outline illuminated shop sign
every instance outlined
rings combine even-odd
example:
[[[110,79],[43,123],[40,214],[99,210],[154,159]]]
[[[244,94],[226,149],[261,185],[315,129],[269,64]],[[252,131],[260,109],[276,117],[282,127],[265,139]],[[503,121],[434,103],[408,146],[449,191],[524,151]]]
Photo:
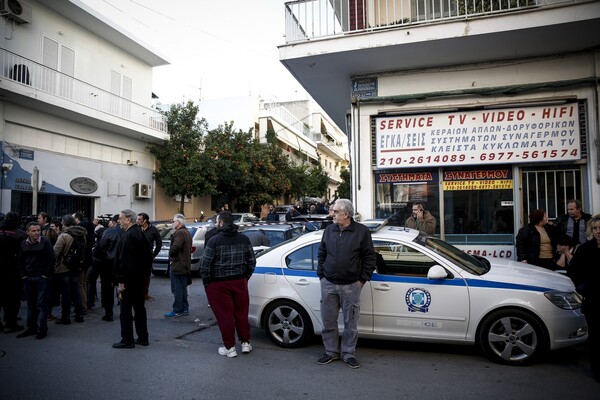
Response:
[[[444,191],[467,190],[500,190],[513,188],[512,171],[508,169],[477,170],[461,171],[444,171],[443,178],[442,186]]]
[[[521,163],[580,160],[581,156],[578,107],[576,102],[564,105],[471,111],[410,116],[376,117],[376,169],[434,166]]]

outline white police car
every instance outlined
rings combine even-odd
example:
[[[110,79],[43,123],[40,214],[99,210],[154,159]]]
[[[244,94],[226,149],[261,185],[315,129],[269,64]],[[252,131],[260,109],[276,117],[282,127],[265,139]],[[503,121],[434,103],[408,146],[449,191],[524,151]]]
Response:
[[[479,345],[486,355],[497,362],[516,365],[530,362],[547,350],[570,346],[583,342],[587,337],[586,321],[580,311],[581,299],[568,277],[537,267],[512,261],[471,256],[439,239],[402,227],[383,226],[372,231],[373,244],[378,255],[377,269],[361,291],[361,313],[358,326],[360,337],[369,338]],[[317,231],[303,235],[265,251],[258,256],[256,270],[249,282],[250,300],[249,318],[251,325],[265,329],[272,341],[283,347],[297,347],[307,343],[310,337],[321,332],[320,301],[320,284],[317,275],[317,255],[323,231]],[[344,326],[340,315],[340,332]]]

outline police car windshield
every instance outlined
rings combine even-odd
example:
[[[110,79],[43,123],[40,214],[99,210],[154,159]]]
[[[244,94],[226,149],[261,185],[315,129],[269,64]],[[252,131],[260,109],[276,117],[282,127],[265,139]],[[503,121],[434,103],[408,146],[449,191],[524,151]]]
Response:
[[[471,274],[478,275],[482,275],[486,273],[490,270],[490,264],[485,258],[477,258],[439,239],[420,234],[415,240],[417,242],[432,250],[441,256],[455,264]]]

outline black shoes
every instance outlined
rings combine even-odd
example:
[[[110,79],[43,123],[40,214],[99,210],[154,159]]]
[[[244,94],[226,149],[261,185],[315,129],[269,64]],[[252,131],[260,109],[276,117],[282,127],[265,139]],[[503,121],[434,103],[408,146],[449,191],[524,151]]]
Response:
[[[349,367],[355,369],[360,367],[360,365],[358,361],[357,361],[355,357],[348,357],[345,361]]]
[[[149,341],[147,340],[143,341],[145,340],[135,339],[135,343],[136,345],[145,346],[149,346]]]
[[[83,316],[78,316],[76,317],[75,318],[75,322],[82,323],[84,322],[84,320]]]
[[[130,343],[118,342],[112,345],[113,348],[118,349],[131,349],[135,347],[135,345],[134,343]]]
[[[114,320],[112,316],[110,316],[105,315],[101,318],[103,321],[112,322]]]
[[[18,338],[22,338],[35,335],[37,334],[37,332],[33,330],[28,329],[15,336]]]
[[[35,337],[37,339],[42,339],[46,337],[47,336],[47,332],[45,331],[41,331],[37,333]]]
[[[60,318],[60,319],[55,320],[55,324],[63,325],[67,325],[71,324],[71,320],[69,319]]]
[[[317,360],[317,363],[320,365],[325,365],[331,363],[331,362],[339,359],[339,357],[337,356],[333,356],[328,354],[324,354],[322,357]]]

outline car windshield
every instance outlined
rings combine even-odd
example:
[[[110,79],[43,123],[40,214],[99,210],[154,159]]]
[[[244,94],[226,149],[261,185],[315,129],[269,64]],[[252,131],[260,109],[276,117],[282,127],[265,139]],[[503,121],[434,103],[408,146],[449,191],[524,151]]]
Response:
[[[424,246],[470,273],[476,275],[482,275],[488,272],[490,268],[490,264],[484,259],[479,259],[439,239],[422,234],[420,234],[413,240],[416,242]]]

